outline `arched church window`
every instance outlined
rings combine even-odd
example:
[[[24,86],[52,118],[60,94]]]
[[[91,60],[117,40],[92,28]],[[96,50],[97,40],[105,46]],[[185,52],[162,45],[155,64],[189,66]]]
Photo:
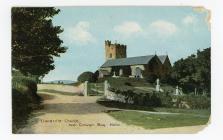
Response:
[[[138,67],[136,67],[135,72],[135,77],[137,78],[141,78],[142,76],[142,70]]]

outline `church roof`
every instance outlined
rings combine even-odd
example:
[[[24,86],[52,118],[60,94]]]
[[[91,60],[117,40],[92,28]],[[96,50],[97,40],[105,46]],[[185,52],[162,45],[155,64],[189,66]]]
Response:
[[[135,65],[144,64],[148,64],[149,62],[155,55],[147,55],[147,56],[131,57],[127,58],[123,58],[108,60],[100,67],[105,67],[118,66],[122,66]]]
[[[158,57],[160,60],[163,65],[165,61],[168,56],[166,55],[159,55]]]

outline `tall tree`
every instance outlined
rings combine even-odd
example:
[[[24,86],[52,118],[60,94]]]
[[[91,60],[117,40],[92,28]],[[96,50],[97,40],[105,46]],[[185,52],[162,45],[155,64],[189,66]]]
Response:
[[[63,32],[60,26],[54,26],[52,22],[52,18],[60,12],[60,10],[52,7],[42,8],[33,8],[31,7],[27,8],[17,7],[13,7],[12,10],[12,67],[19,70],[24,74],[28,75],[27,74],[39,76],[43,76],[55,68],[53,58],[54,56],[59,57],[61,53],[65,53],[67,48],[61,46],[63,42],[59,37],[59,34]]]
[[[174,75],[174,80],[175,78],[177,82],[178,80],[178,84],[182,86],[185,91],[190,92],[195,90],[201,93],[202,92],[206,92],[210,93],[211,83],[211,76],[210,72],[211,68],[210,54],[210,48],[207,48],[203,50],[202,51],[198,50],[196,55],[193,54],[185,59],[181,59],[175,62],[173,67],[173,71],[172,75]]]
[[[210,92],[211,86],[211,58],[210,60],[211,49],[209,48],[205,49],[203,51],[199,51],[198,49],[197,54],[197,64],[199,68],[198,69],[198,74],[200,78],[201,88],[208,91],[209,92]]]

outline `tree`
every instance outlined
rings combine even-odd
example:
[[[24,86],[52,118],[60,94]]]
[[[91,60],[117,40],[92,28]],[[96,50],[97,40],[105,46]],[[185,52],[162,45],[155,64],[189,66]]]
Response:
[[[199,51],[198,49],[197,54],[197,59],[198,59],[197,63],[199,67],[198,72],[200,79],[201,85],[200,85],[202,89],[207,91],[210,92],[211,84],[211,58],[210,60],[211,49],[209,48],[205,49],[203,51]]]
[[[88,72],[84,72],[78,76],[78,81],[81,82],[85,82],[86,81],[91,82],[95,82],[96,80],[94,74],[94,73],[87,71]]]
[[[174,63],[172,75],[178,82],[177,84],[181,85],[186,92],[190,92],[195,90],[201,93],[202,92],[210,92],[211,84],[210,79],[211,81],[210,68],[210,48],[207,48],[202,51],[198,50],[196,55],[193,54],[185,59],[181,59],[177,61]]]
[[[95,81],[97,81],[99,76],[99,70],[96,70],[94,73],[94,77]]]
[[[61,46],[63,42],[58,35],[63,32],[60,26],[53,26],[52,17],[59,13],[60,10],[52,7],[44,8],[25,8],[17,7],[12,9],[12,67],[19,70],[26,75],[30,75],[43,76],[55,68],[54,63],[53,57],[59,57],[61,53],[65,53],[67,48]]]

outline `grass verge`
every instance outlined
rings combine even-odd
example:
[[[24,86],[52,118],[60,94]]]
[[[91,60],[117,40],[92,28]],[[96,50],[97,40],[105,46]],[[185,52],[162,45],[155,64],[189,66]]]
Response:
[[[207,115],[197,116],[185,113],[177,114],[152,114],[139,112],[133,111],[117,111],[113,112],[109,112],[108,114],[120,121],[129,125],[133,125],[140,126],[146,129],[151,129],[166,128],[177,127],[188,126],[203,125],[207,124],[207,123],[209,119],[209,115]]]

